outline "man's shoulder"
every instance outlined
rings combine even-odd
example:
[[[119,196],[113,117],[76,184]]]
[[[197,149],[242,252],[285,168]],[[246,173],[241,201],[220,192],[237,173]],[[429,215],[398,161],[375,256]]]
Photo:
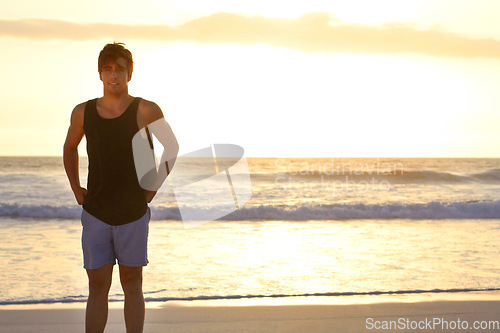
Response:
[[[79,104],[75,106],[74,110],[72,111],[78,113],[83,113],[87,104],[87,101],[84,102]]]
[[[88,100],[81,103],[75,106],[74,110],[78,110],[82,112],[85,110],[86,105],[90,102],[95,102],[100,98],[95,98]]]
[[[149,112],[153,112],[158,110],[162,111],[161,110],[157,104],[155,102],[147,100],[148,99],[141,98],[139,105],[139,109]]]
[[[138,107],[138,111],[143,118],[149,123],[163,117],[163,113],[160,107],[154,102],[145,99],[141,99],[141,100]]]
[[[83,124],[84,114],[86,106],[88,102],[89,101],[85,101],[75,106],[72,112],[71,118],[79,123]]]

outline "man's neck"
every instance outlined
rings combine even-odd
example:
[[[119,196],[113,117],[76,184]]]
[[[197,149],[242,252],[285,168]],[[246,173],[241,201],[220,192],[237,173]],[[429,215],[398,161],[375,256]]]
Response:
[[[129,104],[130,100],[133,97],[128,94],[128,90],[123,92],[119,94],[107,93],[105,91],[101,100],[104,104],[111,108],[115,108],[119,109],[124,105]]]

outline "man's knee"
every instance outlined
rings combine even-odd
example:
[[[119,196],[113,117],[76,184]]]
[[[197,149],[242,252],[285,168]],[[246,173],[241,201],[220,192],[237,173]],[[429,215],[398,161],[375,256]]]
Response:
[[[142,294],[142,267],[134,267],[120,266],[120,280],[123,290],[125,294]]]
[[[89,280],[89,291],[92,293],[108,293],[111,285],[112,279],[112,268],[113,268],[112,264],[108,264],[98,269],[88,269],[87,272]]]

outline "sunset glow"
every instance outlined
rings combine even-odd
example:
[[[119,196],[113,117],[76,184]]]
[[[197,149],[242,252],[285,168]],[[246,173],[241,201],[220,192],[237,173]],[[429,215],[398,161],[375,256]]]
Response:
[[[139,7],[128,1],[117,4],[92,1],[77,8],[62,2],[52,11],[26,2],[10,3],[0,17],[0,41],[2,45],[0,93],[0,155],[60,155],[71,111],[76,104],[101,95],[102,87],[97,74],[97,55],[105,43],[115,40],[123,41],[132,52],[136,63],[129,93],[157,102],[177,135],[182,154],[216,142],[240,144],[249,156],[456,156],[498,157],[500,113],[500,98],[496,90],[500,82],[500,27],[491,14],[500,10],[500,4],[482,1],[319,1],[292,3],[254,1],[176,2],[148,1]],[[79,152],[86,154],[83,144]]]

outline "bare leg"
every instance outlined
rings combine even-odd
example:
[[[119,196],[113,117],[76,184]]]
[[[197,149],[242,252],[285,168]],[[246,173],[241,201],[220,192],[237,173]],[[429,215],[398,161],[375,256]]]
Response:
[[[120,278],[125,297],[125,302],[124,311],[127,333],[138,333],[143,332],[145,313],[145,303],[142,288],[142,267],[131,267],[120,265]]]
[[[87,273],[89,280],[89,294],[87,303],[85,324],[86,328],[86,333],[102,333],[104,330],[106,325],[108,313],[108,296],[112,278],[113,264],[110,263],[96,269],[87,269]]]

